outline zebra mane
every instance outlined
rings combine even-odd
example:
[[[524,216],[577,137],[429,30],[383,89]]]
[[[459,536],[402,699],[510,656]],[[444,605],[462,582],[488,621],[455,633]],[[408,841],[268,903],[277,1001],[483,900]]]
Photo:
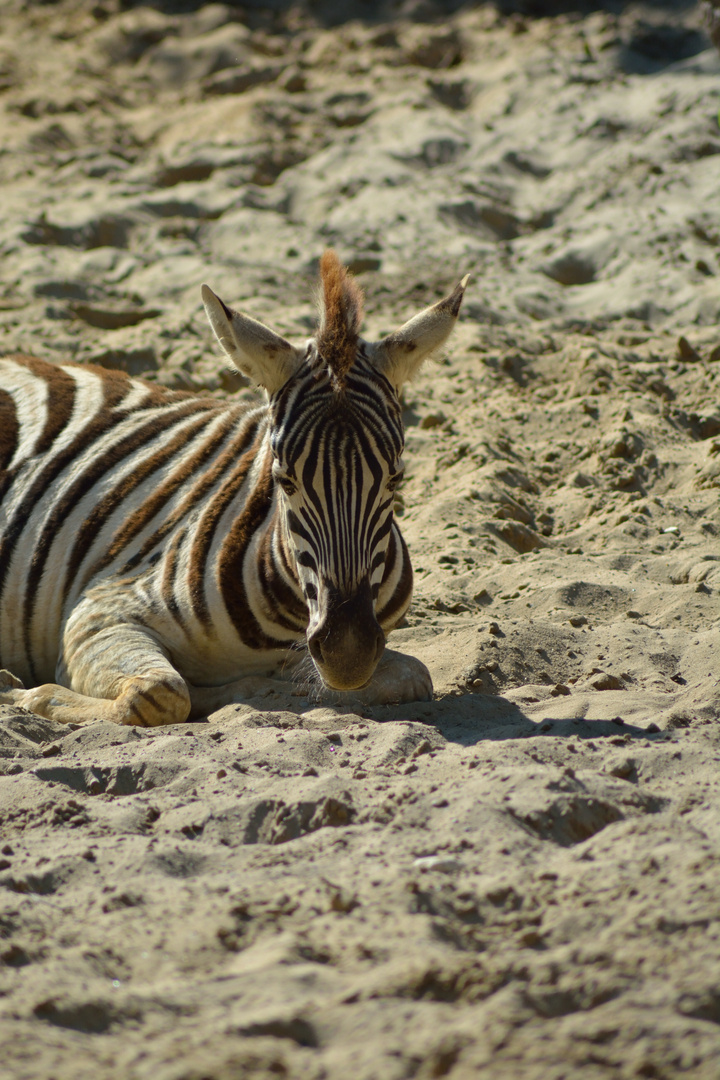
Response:
[[[320,272],[322,293],[320,299],[320,321],[316,339],[319,352],[331,371],[335,386],[339,391],[344,387],[345,379],[355,360],[358,340],[363,311],[363,294],[361,289],[340,261],[335,251],[328,248],[320,259]]]

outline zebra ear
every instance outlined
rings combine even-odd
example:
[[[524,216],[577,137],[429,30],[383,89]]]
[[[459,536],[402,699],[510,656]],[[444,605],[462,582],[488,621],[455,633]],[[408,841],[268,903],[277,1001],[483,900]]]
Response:
[[[372,348],[370,354],[373,363],[389,380],[399,392],[405,382],[416,374],[423,361],[443,346],[455,325],[469,277],[467,274],[449,296],[421,312]]]
[[[226,306],[207,285],[203,285],[201,291],[206,313],[217,340],[233,364],[256,384],[262,386],[271,394],[280,389],[298,370],[302,361],[302,352],[263,324]]]

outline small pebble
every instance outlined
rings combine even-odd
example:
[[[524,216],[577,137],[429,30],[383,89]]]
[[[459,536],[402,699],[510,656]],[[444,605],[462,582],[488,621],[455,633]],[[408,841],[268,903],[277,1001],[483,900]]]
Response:
[[[416,858],[413,862],[413,867],[424,871],[435,871],[445,873],[455,873],[461,869],[461,865],[458,860],[450,856],[435,855]]]
[[[623,689],[623,684],[620,678],[612,674],[603,672],[599,672],[595,678],[591,682],[593,688],[600,691],[609,690],[614,690]]]
[[[680,336],[677,343],[677,354],[679,359],[686,363],[696,363],[701,361],[700,355],[684,336]]]
[[[637,770],[635,761],[631,758],[629,758],[613,765],[609,768],[609,774],[618,778],[630,781],[637,778]]]
[[[432,746],[428,739],[423,739],[413,751],[411,757],[416,758],[431,751]]]

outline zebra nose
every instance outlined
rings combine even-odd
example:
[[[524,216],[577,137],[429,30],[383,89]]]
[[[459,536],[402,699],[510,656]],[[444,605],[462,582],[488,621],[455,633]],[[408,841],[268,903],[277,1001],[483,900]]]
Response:
[[[326,665],[336,651],[335,643],[330,641],[324,626],[320,626],[317,630],[308,637],[308,647],[313,660],[320,665]],[[385,647],[386,642],[385,635],[377,623],[369,635],[364,635],[367,639],[361,644],[366,646],[364,650],[373,655],[373,661],[375,665],[379,662]],[[360,651],[358,647],[361,643],[355,642],[355,648],[351,650],[356,653]]]
[[[375,616],[370,587],[366,580],[352,597],[343,596],[330,589],[323,605],[324,613],[318,624],[308,633],[307,640],[309,652],[325,684],[335,690],[352,690],[365,685],[371,679],[385,646],[385,636]]]

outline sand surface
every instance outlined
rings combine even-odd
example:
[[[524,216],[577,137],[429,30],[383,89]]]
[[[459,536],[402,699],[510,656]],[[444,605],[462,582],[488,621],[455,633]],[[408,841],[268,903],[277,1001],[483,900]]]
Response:
[[[369,336],[385,333],[471,272],[472,282],[447,357],[429,366],[405,394],[408,466],[402,523],[416,570],[415,604],[390,645],[422,658],[435,678],[433,703],[371,709],[335,699],[314,702],[280,679],[201,723],[150,731],[100,724],[73,730],[5,706],[0,712],[0,1035],[3,1075],[14,1080],[230,1080],[241,1078],[603,1080],[716,1080],[720,1070],[720,68],[694,5],[540,5],[467,6],[347,4],[348,21],[334,26],[326,6],[123,5],[115,1],[3,2],[0,29],[0,349],[117,366],[174,387],[253,396],[219,359],[200,308],[200,283],[296,340],[313,326],[311,295],[320,251],[333,244],[366,288]]]

